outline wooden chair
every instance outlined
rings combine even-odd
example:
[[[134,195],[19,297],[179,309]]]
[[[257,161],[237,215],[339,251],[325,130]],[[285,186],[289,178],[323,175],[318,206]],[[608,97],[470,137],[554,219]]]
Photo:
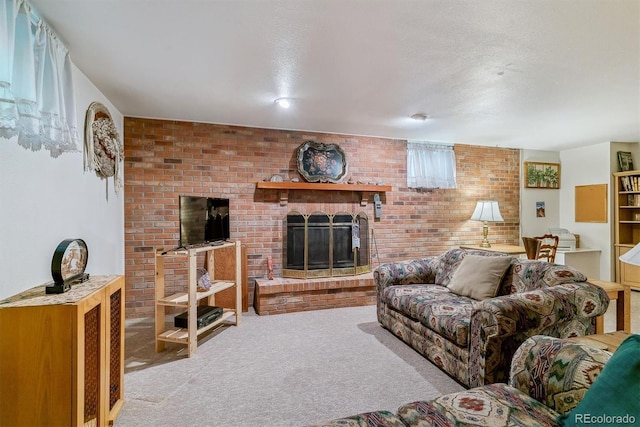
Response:
[[[542,236],[533,237],[538,240],[542,242],[537,252],[537,259],[543,259],[550,263],[554,263],[557,249],[559,242],[559,236],[550,234],[546,234]]]
[[[534,260],[538,259],[538,254],[540,250],[541,244],[542,246],[542,241],[532,237],[522,237],[523,244],[525,249],[527,258]]]

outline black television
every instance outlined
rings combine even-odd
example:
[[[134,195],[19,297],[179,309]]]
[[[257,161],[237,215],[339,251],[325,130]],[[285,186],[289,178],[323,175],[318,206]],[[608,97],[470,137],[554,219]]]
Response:
[[[179,246],[186,247],[213,242],[226,240],[230,238],[229,217],[229,199],[197,196],[191,196],[181,195],[179,198],[179,212],[180,234]]]

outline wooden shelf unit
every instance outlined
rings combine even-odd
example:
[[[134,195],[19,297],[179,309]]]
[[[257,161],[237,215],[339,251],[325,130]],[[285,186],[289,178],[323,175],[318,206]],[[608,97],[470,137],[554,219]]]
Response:
[[[381,193],[390,192],[393,188],[389,185],[363,184],[318,183],[302,182],[278,182],[262,181],[257,183],[257,189],[267,189],[280,190],[280,205],[287,205],[288,201],[288,194],[289,190],[305,190],[328,191],[350,191],[360,193],[362,206],[366,206],[368,202],[369,193]]]
[[[10,426],[107,426],[113,424],[124,402],[124,311],[125,291],[124,276],[91,276],[88,281],[70,286],[71,290],[62,294],[46,294],[44,284],[0,302],[0,412],[0,424]]]
[[[229,324],[240,325],[242,313],[242,253],[240,241],[228,242],[218,245],[204,245],[183,249],[167,251],[163,248],[157,248],[155,254],[155,325],[156,347],[157,352],[163,351],[165,342],[182,344],[187,346],[187,353],[189,357],[196,352],[198,336],[222,324]],[[220,292],[235,287],[234,307],[223,307],[223,314],[215,321],[201,328],[197,328],[197,307],[201,301],[207,299],[207,305],[215,306],[215,295]],[[187,282],[185,286],[186,292],[182,292],[166,295],[165,278],[165,259],[187,262]],[[180,307],[188,312],[188,328],[177,328],[173,325],[167,326],[167,314],[166,307]],[[197,274],[199,254],[203,254],[211,280],[211,288],[200,293],[197,289]],[[227,268],[219,268],[220,263],[224,263]],[[233,317],[233,321],[228,320]]]
[[[616,282],[628,285],[633,289],[640,290],[640,267],[621,262],[618,258],[627,252],[640,242],[640,170],[614,173],[615,181],[615,230],[614,243]]]

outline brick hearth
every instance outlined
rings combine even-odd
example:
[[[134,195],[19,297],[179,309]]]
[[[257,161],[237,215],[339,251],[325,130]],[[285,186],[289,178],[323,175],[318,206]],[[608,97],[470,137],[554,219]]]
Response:
[[[293,312],[368,305],[374,305],[376,301],[375,285],[372,272],[355,276],[309,279],[276,278],[272,280],[264,279],[256,279],[256,294],[254,307],[257,313],[261,315],[279,314]]]

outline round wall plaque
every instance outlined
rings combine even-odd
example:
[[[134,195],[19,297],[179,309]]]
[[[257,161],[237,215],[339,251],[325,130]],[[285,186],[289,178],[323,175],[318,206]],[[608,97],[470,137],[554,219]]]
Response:
[[[65,239],[55,249],[52,261],[51,268],[54,285],[47,287],[47,293],[60,293],[69,290],[72,282],[81,281],[87,276],[84,273],[88,259],[88,249],[86,243],[81,239]]]

